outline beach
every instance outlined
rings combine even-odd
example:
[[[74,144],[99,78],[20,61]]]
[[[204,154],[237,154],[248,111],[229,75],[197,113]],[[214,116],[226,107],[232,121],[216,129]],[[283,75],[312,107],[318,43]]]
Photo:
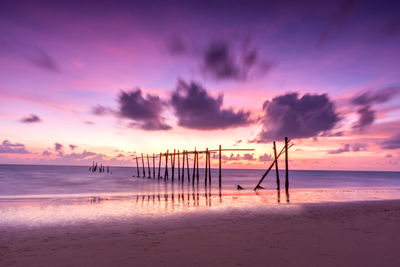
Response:
[[[124,220],[114,219],[103,221],[84,221],[75,223],[39,225],[34,227],[8,225],[0,227],[0,266],[194,266],[351,266],[399,266],[398,248],[400,243],[400,200],[379,201],[340,202],[296,204],[287,203],[279,205],[253,208],[231,208],[219,210],[206,209],[196,212],[177,213],[172,215],[142,216],[133,217]]]

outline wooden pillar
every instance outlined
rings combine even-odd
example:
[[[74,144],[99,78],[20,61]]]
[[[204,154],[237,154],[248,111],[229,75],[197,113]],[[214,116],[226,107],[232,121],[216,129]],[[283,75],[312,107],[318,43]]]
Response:
[[[183,150],[182,154],[183,158],[182,163],[182,174],[181,179],[182,177],[182,184],[184,181],[184,176],[185,168],[184,170],[185,160],[185,150]]]
[[[196,173],[197,181],[197,185],[199,182],[199,159],[198,152],[196,152],[196,167],[197,175]]]
[[[190,174],[189,159],[189,154],[187,150],[186,153],[186,159],[187,165],[186,163],[187,169],[188,182],[190,182]]]
[[[155,155],[153,152],[153,178],[155,178]]]
[[[166,158],[165,171],[164,180],[168,179],[168,151],[169,153],[168,149],[166,153]]]
[[[285,188],[287,192],[289,188],[289,181],[288,158],[288,139],[289,138],[285,137],[285,170],[286,168],[285,173],[286,171],[285,180]]]
[[[222,186],[222,182],[221,177],[222,179],[221,175],[222,177],[221,168],[222,156],[222,152],[221,145],[219,145],[219,188],[220,190]]]
[[[172,157],[171,155],[171,165],[172,177],[172,181],[174,181],[175,167],[175,155],[176,151],[174,148],[174,152]]]
[[[195,170],[196,166],[196,156],[197,152],[196,151],[196,147],[195,149],[194,155],[193,170],[192,183],[193,185],[195,180],[195,176],[196,168]]]
[[[209,151],[208,154],[208,168],[209,174],[208,172],[209,184],[211,188],[211,155]]]
[[[162,158],[162,154],[161,152],[159,156],[159,160],[158,175],[158,179],[160,179],[160,171]]]
[[[206,152],[205,163],[205,186],[207,186],[207,181],[208,167],[207,169],[208,165],[208,148],[206,148]]]
[[[177,153],[178,165],[178,180],[179,182],[181,178],[180,171],[180,153],[179,149]]]
[[[280,181],[279,174],[278,161],[276,147],[276,143],[277,142],[273,141],[273,146],[275,162],[276,173],[276,177],[277,189],[280,190]]]
[[[138,157],[136,157],[137,169],[137,177],[141,176],[140,175],[139,170]]]
[[[145,177],[145,171],[144,160],[143,153],[141,153],[142,161],[142,165],[143,171],[142,169],[143,173],[143,177]]]
[[[150,168],[149,157],[147,153],[147,157],[148,169],[148,178],[151,178],[151,172]]]

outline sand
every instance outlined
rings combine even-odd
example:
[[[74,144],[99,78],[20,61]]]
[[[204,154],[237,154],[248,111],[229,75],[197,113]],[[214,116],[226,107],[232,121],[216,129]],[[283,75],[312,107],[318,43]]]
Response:
[[[33,227],[0,227],[0,266],[400,266],[400,200],[383,201],[290,205],[282,205],[272,208],[259,208],[229,209],[222,211],[204,211],[184,214],[99,222]]]

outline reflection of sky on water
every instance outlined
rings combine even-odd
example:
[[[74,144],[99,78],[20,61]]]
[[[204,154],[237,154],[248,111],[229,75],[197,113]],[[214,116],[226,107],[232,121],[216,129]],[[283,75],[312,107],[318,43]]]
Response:
[[[59,196],[12,198],[1,198],[0,203],[0,224],[12,226],[25,225],[36,226],[52,224],[72,224],[82,222],[103,222],[115,220],[131,220],[137,218],[148,218],[169,216],[175,214],[187,214],[202,211],[223,211],[235,209],[265,209],[269,212],[296,211],[306,203],[361,201],[395,199],[400,199],[400,188],[390,189],[381,188],[375,189],[290,189],[290,195],[285,194],[285,190],[278,191],[274,190],[263,190],[255,192],[251,190],[224,192],[221,196],[218,192],[201,190],[192,190],[173,190],[159,191],[153,194],[132,195],[114,194],[87,196],[80,195],[59,197]]]

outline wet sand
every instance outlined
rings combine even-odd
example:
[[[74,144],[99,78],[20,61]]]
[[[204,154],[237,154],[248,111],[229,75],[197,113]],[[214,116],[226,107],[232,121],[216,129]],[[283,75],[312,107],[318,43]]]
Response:
[[[376,266],[400,266],[400,257],[398,253],[400,244],[400,200],[350,202],[349,203],[289,204],[280,205],[273,208],[240,208],[220,210],[204,210],[192,213],[185,213],[166,216],[139,217],[126,220],[114,220],[37,226],[32,228],[20,226],[0,226],[0,266],[189,266]]]

